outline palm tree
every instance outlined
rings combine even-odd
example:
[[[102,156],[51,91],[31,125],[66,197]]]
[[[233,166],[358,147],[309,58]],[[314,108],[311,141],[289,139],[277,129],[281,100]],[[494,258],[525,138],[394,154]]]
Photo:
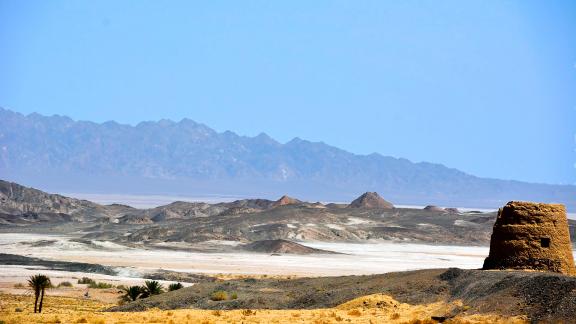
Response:
[[[163,288],[161,284],[157,281],[153,280],[147,280],[142,288],[142,298],[146,298],[152,295],[157,295],[162,293],[163,292]]]
[[[168,291],[173,291],[183,288],[183,285],[179,282],[177,283],[173,283],[168,286]]]
[[[142,288],[143,287],[137,286],[131,286],[123,289],[125,293],[122,297],[123,300],[128,301],[134,301],[143,293]]]
[[[34,290],[35,298],[34,312],[36,313],[38,308],[38,312],[41,313],[42,309],[43,300],[45,292],[45,289],[50,287],[51,283],[50,278],[46,276],[41,274],[37,274],[30,277],[28,281],[28,286]],[[37,309],[39,296],[40,300],[39,306]]]

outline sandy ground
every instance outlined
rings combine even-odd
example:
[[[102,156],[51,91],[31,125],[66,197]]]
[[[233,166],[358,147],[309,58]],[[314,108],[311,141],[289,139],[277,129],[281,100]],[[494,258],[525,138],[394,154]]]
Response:
[[[150,249],[130,248],[108,242],[93,241],[94,245],[89,245],[70,241],[70,237],[33,234],[0,234],[0,248],[1,252],[54,260],[73,261],[92,263],[120,267],[120,276],[129,277],[139,277],[143,273],[161,269],[185,272],[213,274],[223,273],[236,274],[258,274],[312,276],[330,276],[358,274],[370,274],[418,269],[455,267],[466,268],[480,268],[488,252],[488,247],[436,246],[416,244],[384,243],[360,244],[309,242],[303,244],[316,248],[344,253],[345,254],[303,255],[277,255],[249,253],[204,253]],[[26,244],[40,240],[56,240],[54,244],[48,246],[36,247]],[[2,267],[0,276],[10,275],[17,269]]]
[[[371,295],[353,300],[334,308],[311,310],[242,310],[218,311],[183,309],[167,311],[155,310],[128,313],[118,312],[101,312],[112,304],[89,300],[73,298],[46,296],[42,314],[33,313],[33,296],[17,296],[0,294],[0,320],[10,324],[15,323],[93,323],[97,324],[112,323],[164,323],[168,324],[181,323],[201,323],[205,324],[220,323],[313,323],[317,324],[342,323],[436,323],[431,320],[431,316],[446,314],[447,310],[457,305],[438,303],[423,305],[413,305],[401,303],[386,295]],[[526,317],[505,317],[487,314],[481,315],[464,313],[463,313],[445,323],[526,323]]]
[[[0,234],[0,252],[54,260],[85,262],[117,267],[120,272],[118,276],[48,270],[32,266],[0,266],[0,319],[8,323],[77,323],[223,323],[227,322],[280,323],[326,323],[349,322],[359,323],[392,322],[405,323],[429,319],[438,312],[439,308],[452,307],[451,305],[416,305],[400,304],[386,296],[376,297],[380,306],[366,307],[365,299],[332,309],[313,310],[263,311],[248,314],[241,311],[205,311],[201,310],[151,311],[136,313],[100,313],[102,309],[117,303],[122,293],[118,289],[90,289],[90,299],[83,298],[88,287],[76,283],[78,279],[85,276],[116,285],[139,285],[143,283],[142,274],[162,269],[192,273],[273,276],[291,275],[304,276],[327,276],[369,274],[417,269],[454,267],[465,268],[479,268],[488,253],[488,247],[474,247],[408,244],[385,242],[365,244],[310,242],[303,243],[310,247],[344,253],[317,255],[290,255],[274,256],[266,254],[238,253],[202,253],[156,249],[131,248],[109,242],[93,241],[89,244],[70,241],[74,237],[61,235],[19,234]],[[64,281],[70,281],[75,287],[50,289],[43,315],[33,314],[31,307],[31,291],[24,287],[14,287],[19,283],[25,285],[29,276],[38,273],[50,276],[54,285]],[[477,315],[469,314],[452,323],[491,323],[524,322],[525,318],[505,318],[495,315]],[[48,246],[35,246],[30,244],[39,241],[55,241]],[[381,307],[390,304],[392,308]],[[171,282],[161,282],[166,286]]]

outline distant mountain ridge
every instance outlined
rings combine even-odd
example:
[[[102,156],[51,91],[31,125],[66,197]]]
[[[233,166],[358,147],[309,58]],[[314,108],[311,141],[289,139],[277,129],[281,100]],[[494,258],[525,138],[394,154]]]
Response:
[[[219,133],[205,125],[187,119],[177,122],[166,120],[155,122],[142,122],[135,126],[124,125],[113,122],[97,123],[73,120],[62,116],[47,117],[34,113],[26,116],[0,107],[0,177],[52,191],[69,191],[131,193],[173,193],[191,195],[237,195],[267,197],[275,197],[285,193],[312,200],[346,200],[366,191],[378,191],[396,204],[424,204],[496,207],[510,200],[530,200],[566,203],[572,210],[576,205],[576,186],[547,185],[479,178],[439,164],[421,163],[374,154],[356,155],[323,143],[315,143],[296,138],[285,144],[280,143],[263,133],[254,137],[240,136],[230,131]]]

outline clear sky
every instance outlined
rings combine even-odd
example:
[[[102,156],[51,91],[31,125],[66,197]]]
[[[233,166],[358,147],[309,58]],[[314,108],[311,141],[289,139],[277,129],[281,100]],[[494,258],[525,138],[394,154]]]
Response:
[[[133,124],[143,120],[190,118],[221,131],[231,130],[245,136],[265,132],[283,143],[295,137],[324,142],[359,154],[378,153],[420,161],[438,162],[480,176],[550,183],[576,183],[576,1],[484,1],[319,1],[30,1],[0,0],[0,106],[23,113],[61,114],[84,120],[101,121],[112,120]]]

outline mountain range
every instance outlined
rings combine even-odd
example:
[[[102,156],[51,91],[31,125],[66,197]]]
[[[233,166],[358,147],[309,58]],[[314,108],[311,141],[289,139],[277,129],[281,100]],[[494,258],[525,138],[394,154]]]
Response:
[[[424,162],[414,163],[406,159],[383,156],[379,154],[357,155],[320,142],[312,142],[297,138],[283,144],[263,133],[254,137],[240,136],[230,131],[218,132],[205,125],[186,119],[177,122],[166,120],[155,122],[142,122],[134,126],[113,122],[97,123],[85,121],[76,121],[64,116],[45,116],[35,113],[26,115],[0,108],[0,178],[55,192],[73,192],[139,194],[173,194],[191,196],[275,197],[285,194],[311,200],[346,201],[364,191],[377,191],[395,204],[428,204],[470,207],[497,207],[511,200],[525,200],[565,203],[571,211],[576,209],[576,186],[537,184],[515,181],[481,178],[438,164]]]

